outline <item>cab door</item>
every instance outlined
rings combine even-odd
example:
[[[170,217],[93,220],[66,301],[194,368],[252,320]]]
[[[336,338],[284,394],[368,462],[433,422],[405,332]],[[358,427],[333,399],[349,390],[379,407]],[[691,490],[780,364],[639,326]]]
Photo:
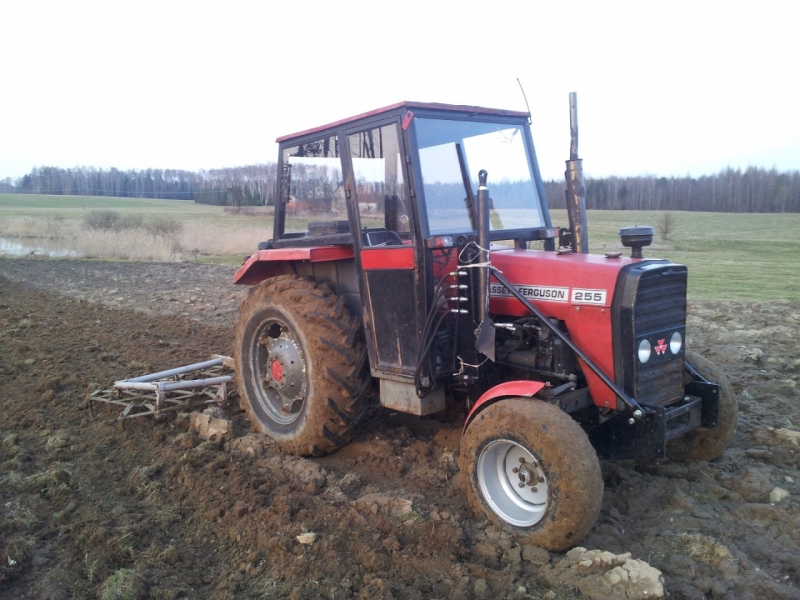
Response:
[[[411,382],[416,369],[421,331],[420,271],[417,267],[420,257],[410,199],[403,138],[397,117],[345,132],[351,172],[345,186],[351,212],[351,220],[356,250],[356,260],[359,270],[364,326],[373,376],[403,382]]]

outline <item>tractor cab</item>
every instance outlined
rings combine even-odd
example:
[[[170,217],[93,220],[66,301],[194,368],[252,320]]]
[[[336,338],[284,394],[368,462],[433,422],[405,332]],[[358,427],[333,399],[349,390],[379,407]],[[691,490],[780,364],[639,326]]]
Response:
[[[282,272],[300,253],[309,257],[299,265],[301,273],[330,282],[346,299],[349,310],[363,321],[372,374],[380,380],[388,406],[420,415],[442,410],[444,401],[443,389],[419,398],[419,379],[429,380],[433,373],[420,373],[422,335],[438,281],[456,266],[458,253],[477,241],[478,221],[476,198],[479,171],[487,170],[491,181],[489,241],[509,247],[526,248],[531,241],[541,241],[546,249],[553,249],[557,231],[552,227],[526,113],[475,107],[404,102],[311,130],[279,138],[279,179],[273,238],[259,247],[265,254],[253,256],[237,275],[237,281],[260,280],[269,272]]]

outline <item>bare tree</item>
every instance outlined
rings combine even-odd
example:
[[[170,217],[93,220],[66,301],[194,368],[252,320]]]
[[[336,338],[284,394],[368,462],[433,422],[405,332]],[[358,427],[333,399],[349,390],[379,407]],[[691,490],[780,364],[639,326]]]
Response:
[[[659,212],[656,222],[656,229],[662,241],[667,241],[669,234],[675,230],[677,224],[675,215],[670,211]]]

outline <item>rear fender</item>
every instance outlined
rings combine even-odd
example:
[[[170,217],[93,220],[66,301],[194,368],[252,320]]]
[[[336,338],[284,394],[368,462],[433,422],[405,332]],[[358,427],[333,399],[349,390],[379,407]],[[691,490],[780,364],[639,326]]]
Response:
[[[234,276],[234,284],[242,284],[253,285],[271,277],[295,273],[294,264],[305,262],[314,263],[350,259],[354,258],[354,251],[352,246],[321,246],[317,247],[286,248],[261,250],[249,257]]]
[[[516,380],[503,383],[493,387],[486,391],[475,403],[469,413],[465,422],[462,433],[465,432],[468,425],[479,412],[495,401],[507,397],[532,397],[545,387],[545,383],[527,380]]]

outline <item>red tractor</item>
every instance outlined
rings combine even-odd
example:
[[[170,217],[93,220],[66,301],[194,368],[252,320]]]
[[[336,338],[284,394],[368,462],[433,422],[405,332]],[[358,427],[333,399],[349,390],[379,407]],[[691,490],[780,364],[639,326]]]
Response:
[[[273,236],[237,271],[234,282],[254,286],[240,310],[234,352],[241,403],[255,428],[273,438],[285,452],[321,456],[347,444],[376,393],[383,407],[425,416],[462,402],[466,414],[459,463],[468,499],[475,511],[531,543],[556,551],[575,545],[596,522],[604,490],[597,454],[610,458],[664,457],[711,460],[721,455],[734,434],[739,409],[727,383],[710,362],[685,349],[687,268],[669,261],[642,258],[642,247],[650,244],[654,232],[648,226],[621,229],[622,244],[632,248],[632,256],[588,254],[583,176],[577,149],[577,115],[571,95],[572,146],[566,174],[569,228],[553,228],[534,150],[527,113],[467,106],[404,102],[279,139],[277,195]]]

